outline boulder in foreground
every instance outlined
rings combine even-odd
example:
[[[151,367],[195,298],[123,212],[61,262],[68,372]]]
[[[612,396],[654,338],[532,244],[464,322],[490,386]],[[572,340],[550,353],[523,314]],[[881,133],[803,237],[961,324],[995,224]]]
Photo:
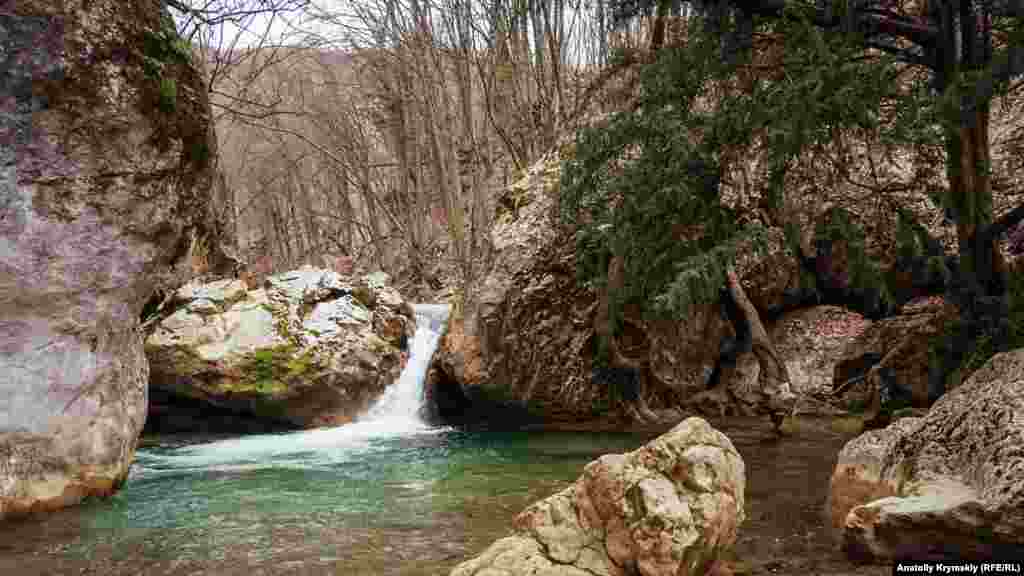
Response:
[[[847,444],[841,452],[831,481],[828,511],[848,555],[855,560],[887,563],[899,558],[941,560],[960,559],[1024,558],[1024,364],[1024,349],[998,354],[959,387],[943,396],[923,418],[901,418],[886,428],[865,433]]]
[[[575,484],[527,508],[515,519],[515,535],[498,540],[478,556],[457,566],[449,576],[624,576],[631,573],[646,576],[684,576],[705,574],[714,562],[733,545],[744,516],[745,467],[741,457],[727,437],[700,418],[692,416],[638,450],[625,454],[608,454],[589,464]]]

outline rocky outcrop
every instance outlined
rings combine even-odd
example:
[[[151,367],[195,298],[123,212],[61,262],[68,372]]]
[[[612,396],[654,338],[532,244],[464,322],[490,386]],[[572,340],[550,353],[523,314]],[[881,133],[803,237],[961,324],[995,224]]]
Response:
[[[614,409],[623,393],[639,386],[653,412],[679,419],[675,408],[705,389],[719,355],[719,343],[732,330],[716,303],[694,306],[686,321],[645,318],[640,311],[626,307],[622,326],[616,338],[622,353],[640,369],[607,376],[595,374],[593,363],[596,348],[595,317],[598,313],[598,293],[577,283],[573,238],[556,222],[556,198],[561,169],[559,154],[551,153],[532,166],[523,178],[505,191],[499,201],[499,215],[491,234],[494,251],[493,265],[474,288],[475,304],[454,315],[438,351],[428,381],[432,387],[458,388],[465,397],[464,407],[478,419],[493,422],[504,419],[517,424],[530,417],[549,423],[589,420]],[[784,292],[797,283],[799,271],[794,259],[786,255],[781,232],[771,231],[768,255],[760,259],[743,256],[737,264],[738,275],[755,306],[763,310],[782,305]]]
[[[797,310],[784,314],[770,326],[771,338],[787,366],[793,391],[799,394],[811,396],[823,396],[831,393],[835,366],[842,352],[862,335],[872,324],[856,312],[833,306],[816,306]]]
[[[886,428],[865,433],[847,444],[841,452],[831,480],[828,513],[848,555],[856,559],[888,562],[898,558],[930,559],[975,558],[1020,558],[1024,553],[1024,419],[1024,349],[996,355],[961,386],[943,396],[923,418],[901,418]]]
[[[138,329],[140,313],[158,275],[186,254],[190,243],[207,231],[212,146],[205,86],[159,1],[70,0],[63,2],[28,0],[5,4],[0,14],[0,390],[0,519],[71,505],[89,496],[111,494],[125,480],[146,415],[147,366]]]
[[[249,290],[241,280],[223,280],[207,284],[188,284],[175,293],[176,307],[146,341],[146,354],[151,364],[151,387],[171,396],[200,401],[225,410],[300,427],[337,425],[354,419],[399,376],[401,370],[400,347],[403,337],[411,340],[415,326],[413,310],[388,283],[387,274],[379,273],[354,279],[331,271],[307,267],[267,278],[263,288]]]
[[[451,572],[451,576],[521,575],[612,576],[639,574],[646,576],[693,576],[706,574],[713,562],[733,545],[744,516],[745,471],[743,461],[729,439],[699,418],[688,418],[663,435],[632,453],[605,455],[585,467],[582,476],[571,486],[527,508],[515,520],[515,534],[496,542],[474,559],[464,562]]]
[[[834,369],[833,386],[842,403],[848,407],[878,412],[879,390],[885,387],[895,387],[904,392],[912,406],[926,409],[930,404],[928,392],[929,370],[932,363],[929,353],[929,347],[933,338],[940,334],[946,324],[956,317],[956,309],[941,298],[934,297],[912,301],[901,309],[901,313],[875,322],[841,350]]]
[[[815,416],[828,417],[847,414],[851,407],[833,398],[833,374],[842,352],[859,340],[873,323],[857,313],[834,306],[821,305],[789,311],[783,314],[768,326],[769,337],[786,369],[791,389],[797,398],[791,412],[795,416]],[[692,403],[702,414],[731,415],[753,415],[758,413],[758,406],[764,404],[758,359],[750,351],[739,355],[734,364],[723,370],[723,387],[696,395]],[[865,392],[861,401],[866,401],[870,396]]]

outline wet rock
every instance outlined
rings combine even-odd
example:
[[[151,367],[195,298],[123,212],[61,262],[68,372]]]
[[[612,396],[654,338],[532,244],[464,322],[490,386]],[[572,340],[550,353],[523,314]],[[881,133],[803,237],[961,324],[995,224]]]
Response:
[[[187,51],[178,50],[172,22],[157,1],[69,0],[63,3],[29,0],[5,3],[0,15],[0,266],[0,519],[63,507],[89,496],[111,495],[126,478],[145,416],[148,370],[137,320],[159,277],[186,255],[189,239],[209,240],[212,139],[206,88]]]
[[[892,559],[1019,558],[1024,552],[1024,451],[1024,391],[1019,384],[1024,378],[1024,349],[996,355],[961,386],[942,397],[923,418],[903,417],[884,429],[868,432],[851,441],[841,452],[830,484],[829,515],[848,555],[855,559],[889,563]]]
[[[514,520],[515,534],[494,543],[480,555],[457,566],[450,576],[577,575],[581,576],[639,574],[646,576],[681,576],[706,574],[716,560],[734,544],[738,527],[744,520],[745,471],[743,461],[729,439],[700,418],[687,418],[670,431],[632,453],[606,455],[587,465],[582,475],[572,486],[527,508]]]
[[[151,364],[151,387],[166,394],[201,401],[223,409],[302,427],[334,425],[350,421],[400,375],[401,337],[412,338],[415,322],[412,308],[387,283],[389,278],[380,275],[352,278],[327,270],[308,267],[266,278],[265,288],[249,290],[241,280],[226,280],[182,287],[175,295],[176,310],[161,322],[146,342],[146,352]]]

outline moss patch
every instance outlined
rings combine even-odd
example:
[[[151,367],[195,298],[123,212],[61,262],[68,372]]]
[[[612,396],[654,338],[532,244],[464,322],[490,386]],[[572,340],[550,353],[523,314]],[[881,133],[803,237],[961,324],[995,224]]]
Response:
[[[274,396],[283,395],[309,379],[310,375],[318,371],[321,367],[312,349],[300,354],[293,344],[284,344],[275,347],[258,350],[249,354],[236,368],[240,378],[224,383],[221,387],[225,392],[242,393],[251,393]]]
[[[191,376],[211,369],[211,363],[201,358],[191,346],[182,345],[160,346],[145,344],[144,349],[146,357],[150,360],[150,364],[155,367],[164,366],[170,366],[169,372],[174,374]]]

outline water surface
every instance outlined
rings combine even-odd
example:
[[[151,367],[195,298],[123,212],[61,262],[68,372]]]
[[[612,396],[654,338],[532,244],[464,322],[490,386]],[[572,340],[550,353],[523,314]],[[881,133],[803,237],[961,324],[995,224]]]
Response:
[[[338,429],[246,438],[183,446],[171,443],[140,450],[128,484],[114,497],[0,530],[0,574],[430,574],[437,574],[507,533],[511,518],[526,505],[564,487],[577,477],[583,465],[603,453],[627,451],[640,445],[644,439],[632,435],[561,433],[471,433],[439,428],[393,437],[353,426]]]
[[[600,455],[634,450],[656,433],[548,432],[469,432],[424,424],[418,416],[423,397],[422,381],[448,311],[444,307],[417,306],[418,326],[407,367],[401,377],[357,423],[335,428],[233,438],[169,437],[150,439],[138,453],[126,486],[113,497],[35,519],[0,526],[0,575],[281,575],[410,576],[447,574],[452,567],[509,533],[513,517],[526,506],[567,486],[579,476],[584,465]],[[888,569],[853,567],[834,550],[822,514],[829,478],[837,453],[846,438],[823,427],[798,427],[794,436],[777,440],[765,420],[718,425],[740,450],[747,467],[746,519],[728,564],[741,574],[889,574]]]

